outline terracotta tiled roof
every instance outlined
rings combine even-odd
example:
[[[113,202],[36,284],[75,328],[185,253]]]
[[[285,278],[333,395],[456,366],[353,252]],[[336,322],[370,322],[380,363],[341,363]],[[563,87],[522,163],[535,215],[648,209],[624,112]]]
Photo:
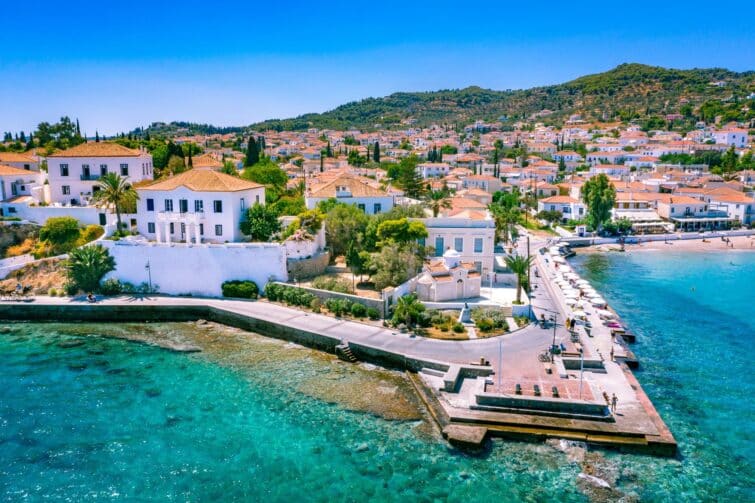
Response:
[[[192,163],[194,168],[223,168],[223,163],[218,160],[210,154],[203,154],[192,159]]]
[[[144,154],[144,152],[126,147],[117,143],[109,142],[91,142],[81,144],[71,148],[53,154],[48,157],[137,157]]]
[[[8,163],[12,162],[17,163],[36,163],[39,161],[30,155],[24,153],[8,152],[0,152],[0,163]]]
[[[20,176],[24,177],[29,176],[36,176],[36,172],[31,171],[0,164],[0,176]]]
[[[323,198],[327,198],[336,197],[338,187],[346,187],[353,197],[385,197],[389,195],[387,192],[371,185],[371,180],[364,180],[357,176],[347,174],[343,174],[328,183],[315,188],[309,193],[310,197]]]
[[[193,169],[177,175],[151,184],[143,187],[139,187],[138,190],[159,191],[166,191],[173,190],[180,187],[185,187],[196,192],[233,192],[261,188],[262,185],[236,177],[212,170]]]

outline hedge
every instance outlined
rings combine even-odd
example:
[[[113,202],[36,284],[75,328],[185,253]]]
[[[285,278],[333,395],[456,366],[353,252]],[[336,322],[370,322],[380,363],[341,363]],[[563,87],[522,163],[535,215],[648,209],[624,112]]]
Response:
[[[224,282],[221,286],[223,296],[228,297],[252,299],[258,299],[259,291],[257,284],[255,282],[248,280],[232,280]]]

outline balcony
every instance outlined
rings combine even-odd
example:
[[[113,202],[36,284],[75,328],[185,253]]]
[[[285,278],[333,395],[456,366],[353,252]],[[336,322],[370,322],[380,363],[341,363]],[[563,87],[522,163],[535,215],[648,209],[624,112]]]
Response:
[[[157,222],[175,222],[191,224],[197,224],[204,221],[204,212],[175,212],[177,211],[169,212],[163,211],[157,213]]]
[[[97,174],[81,174],[80,176],[80,180],[83,181],[95,181],[100,179],[101,175]]]

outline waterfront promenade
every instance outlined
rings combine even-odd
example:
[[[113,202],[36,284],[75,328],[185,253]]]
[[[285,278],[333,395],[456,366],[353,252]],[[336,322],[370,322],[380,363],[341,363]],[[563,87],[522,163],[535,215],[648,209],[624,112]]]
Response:
[[[609,445],[643,448],[652,453],[658,444],[665,455],[673,451],[673,439],[634,377],[623,363],[606,361],[605,334],[582,343],[589,358],[602,360],[601,368],[585,372],[581,381],[579,371],[565,371],[563,365],[539,362],[538,355],[551,346],[554,335],[552,324],[544,327],[533,324],[499,337],[458,341],[436,340],[403,333],[370,323],[334,318],[264,301],[158,296],[124,296],[105,298],[92,305],[82,298],[37,297],[27,302],[0,302],[0,319],[42,321],[171,321],[207,319],[333,352],[338,344],[348,343],[359,359],[420,372],[413,380],[442,427],[476,425],[482,432],[529,438],[562,437]],[[620,402],[616,413],[602,419],[551,417],[532,411],[478,410],[479,391],[518,400],[531,398],[536,385],[547,392],[547,398],[566,410],[572,407],[606,406],[602,394],[616,394]],[[555,339],[573,352],[574,345],[563,325],[567,312],[549,278],[550,271],[536,252],[535,268],[539,273],[533,276],[533,314],[537,317],[558,313]],[[444,380],[452,373],[456,372],[450,390]],[[550,389],[559,389],[560,397],[550,399]],[[436,376],[425,374],[423,368],[436,372]],[[488,367],[479,365],[481,359],[490,362]],[[536,242],[534,251],[547,243]]]

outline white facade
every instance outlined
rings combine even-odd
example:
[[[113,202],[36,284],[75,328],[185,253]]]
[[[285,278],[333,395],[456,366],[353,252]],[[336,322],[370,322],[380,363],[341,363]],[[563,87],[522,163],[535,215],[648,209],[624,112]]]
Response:
[[[139,233],[151,240],[168,243],[172,242],[215,243],[238,242],[244,239],[239,227],[244,212],[256,203],[265,204],[264,187],[235,191],[222,192],[216,191],[195,191],[183,185],[172,190],[153,190],[148,187],[137,189],[140,199],[137,205],[138,225]]]
[[[10,152],[0,152],[0,165],[10,166],[16,168],[28,171],[34,171],[39,172],[39,162],[36,158],[31,156],[32,155]]]
[[[448,217],[440,218],[421,219],[428,231],[428,236],[425,241],[426,246],[433,247],[435,256],[440,257],[449,250],[454,250],[458,252],[460,261],[474,263],[480,272],[484,275],[493,271],[494,253],[495,223],[492,218],[476,219]]]
[[[37,202],[43,201],[43,194],[44,174],[37,171],[26,170],[12,167],[9,169],[4,166],[0,166],[0,200],[5,201],[14,199],[23,196],[29,196]]]
[[[50,187],[50,196],[51,202],[69,205],[87,205],[91,202],[93,193],[97,190],[98,181],[105,173],[116,173],[125,178],[132,184],[140,181],[153,179],[153,168],[151,155],[146,152],[124,148],[109,150],[98,148],[85,149],[90,145],[85,144],[54,155],[48,158],[48,179]],[[84,155],[78,156],[77,152],[91,152],[94,155]],[[95,155],[101,152],[114,155]]]
[[[734,129],[732,130],[722,130],[713,132],[713,137],[715,140],[716,144],[724,144],[728,146],[733,146],[736,148],[744,148],[747,146],[748,134],[747,130],[741,129]]]
[[[584,217],[586,213],[586,208],[580,201],[568,196],[554,196],[549,198],[538,200],[538,212],[543,211],[559,211],[563,214],[562,222],[566,222],[570,219],[578,220]]]
[[[448,175],[451,169],[450,165],[446,163],[419,163],[416,169],[423,179],[432,178],[444,177]]]
[[[349,194],[336,195],[338,202],[355,205],[369,215],[374,215],[380,213],[384,213],[392,209],[394,205],[394,198],[392,195],[376,196],[370,196],[354,197]],[[305,199],[307,209],[314,209],[320,201],[327,200],[331,198],[322,198],[307,196]]]

